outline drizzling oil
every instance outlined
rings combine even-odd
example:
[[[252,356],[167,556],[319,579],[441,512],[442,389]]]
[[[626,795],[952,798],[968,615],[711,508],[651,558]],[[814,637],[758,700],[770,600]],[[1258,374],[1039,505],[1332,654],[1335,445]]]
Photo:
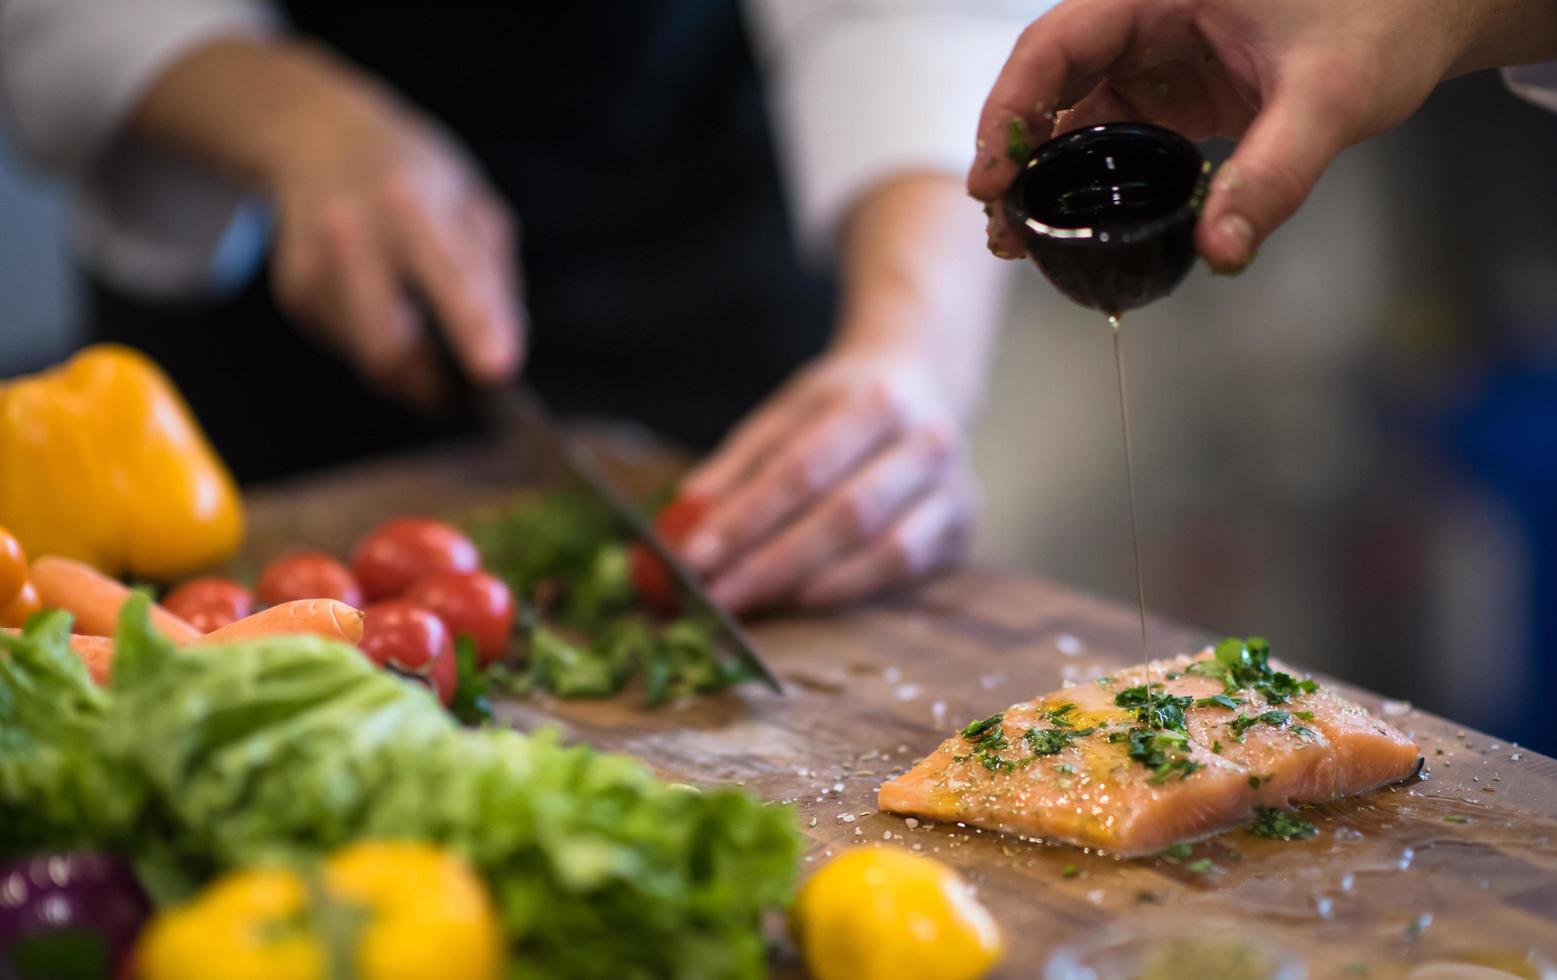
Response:
[[[1122,316],[1115,314],[1108,317],[1112,335],[1115,358],[1126,478],[1129,502],[1132,541],[1137,587],[1140,623],[1141,651],[1147,674],[1147,684],[1151,683],[1147,635],[1146,607],[1135,484],[1133,473],[1133,451],[1122,333]]]

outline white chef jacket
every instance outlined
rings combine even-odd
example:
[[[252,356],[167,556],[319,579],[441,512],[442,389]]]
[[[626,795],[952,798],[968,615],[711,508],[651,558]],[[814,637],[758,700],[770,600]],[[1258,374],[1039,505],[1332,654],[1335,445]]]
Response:
[[[114,285],[140,295],[175,297],[234,288],[251,276],[265,243],[269,220],[264,206],[198,163],[138,141],[123,130],[123,120],[160,71],[183,52],[218,37],[265,35],[281,29],[277,14],[264,0],[0,0],[0,95],[18,146],[38,167],[69,178],[75,189],[71,236],[85,264]],[[961,175],[967,166],[981,103],[1022,28],[1055,0],[747,0],[748,18],[760,59],[769,73],[773,115],[794,218],[803,241],[814,251],[825,252],[845,211],[868,185],[894,173],[929,170]]]

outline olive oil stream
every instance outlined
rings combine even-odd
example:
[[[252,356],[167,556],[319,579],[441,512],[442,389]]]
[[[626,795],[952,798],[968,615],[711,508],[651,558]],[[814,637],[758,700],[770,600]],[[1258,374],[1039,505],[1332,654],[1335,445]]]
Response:
[[[1115,358],[1125,465],[1129,502],[1133,551],[1137,584],[1140,624],[1141,649],[1148,686],[1151,681],[1150,657],[1148,652],[1146,610],[1135,482],[1133,474],[1133,452],[1122,334],[1122,317],[1116,314],[1108,317],[1112,335]]]

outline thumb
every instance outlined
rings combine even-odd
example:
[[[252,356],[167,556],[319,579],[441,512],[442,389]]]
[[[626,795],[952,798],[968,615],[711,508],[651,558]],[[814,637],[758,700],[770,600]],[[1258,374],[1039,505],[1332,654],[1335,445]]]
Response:
[[[1232,275],[1250,264],[1260,244],[1300,207],[1327,166],[1348,143],[1344,118],[1304,85],[1280,92],[1252,123],[1238,148],[1218,172],[1204,210],[1197,236],[1197,248],[1216,272]]]

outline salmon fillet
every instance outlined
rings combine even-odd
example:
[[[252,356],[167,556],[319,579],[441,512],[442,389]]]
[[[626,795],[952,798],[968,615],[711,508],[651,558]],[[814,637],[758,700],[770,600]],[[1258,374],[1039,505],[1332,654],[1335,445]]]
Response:
[[[1232,640],[1200,653],[1123,670],[1094,684],[1060,690],[970,724],[903,775],[881,786],[877,803],[883,810],[1090,847],[1130,857],[1155,853],[1176,842],[1202,837],[1248,822],[1258,807],[1287,807],[1365,792],[1410,777],[1420,765],[1420,750],[1410,739],[1358,706],[1269,658],[1268,643]]]

